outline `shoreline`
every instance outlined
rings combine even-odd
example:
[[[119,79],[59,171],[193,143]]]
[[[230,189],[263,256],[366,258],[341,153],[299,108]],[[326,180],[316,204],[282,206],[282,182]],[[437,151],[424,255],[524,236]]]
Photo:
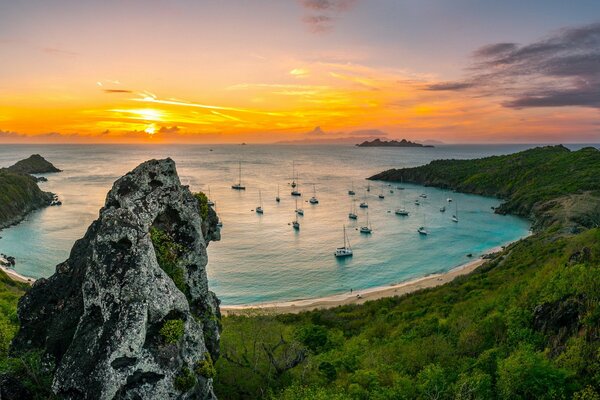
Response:
[[[490,250],[478,258],[443,273],[436,273],[406,281],[385,286],[381,286],[315,298],[293,300],[289,301],[274,302],[246,305],[221,306],[220,310],[224,316],[235,315],[250,315],[258,313],[265,314],[293,314],[320,309],[334,308],[338,306],[354,304],[362,304],[368,301],[389,297],[402,296],[423,289],[431,288],[451,282],[457,277],[469,274],[486,262],[485,256],[502,250],[502,246]]]
[[[32,285],[36,280],[36,279],[22,275],[15,271],[11,269],[4,266],[0,265],[0,269],[5,273],[7,274],[9,278],[15,281]]]

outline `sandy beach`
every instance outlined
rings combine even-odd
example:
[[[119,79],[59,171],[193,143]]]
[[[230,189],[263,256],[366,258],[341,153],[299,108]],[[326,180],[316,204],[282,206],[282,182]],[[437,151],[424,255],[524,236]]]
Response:
[[[333,308],[341,305],[356,304],[361,304],[367,301],[388,297],[399,296],[417,291],[422,289],[435,287],[450,282],[459,276],[469,274],[486,261],[484,258],[479,258],[468,263],[464,264],[445,273],[430,275],[416,279],[388,286],[353,291],[335,295],[311,299],[303,299],[292,301],[267,303],[251,305],[229,306],[221,306],[221,311],[223,315],[237,315],[261,313],[273,313],[277,314],[292,313],[298,313],[318,309]],[[495,252],[500,249],[494,249]]]
[[[34,278],[27,277],[20,274],[11,269],[7,268],[3,266],[0,266],[0,269],[4,272],[12,279],[16,281],[25,283],[32,284],[36,281]]]

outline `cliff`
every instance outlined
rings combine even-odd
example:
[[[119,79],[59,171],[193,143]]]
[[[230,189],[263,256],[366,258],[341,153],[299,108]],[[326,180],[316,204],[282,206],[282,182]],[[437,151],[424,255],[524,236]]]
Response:
[[[213,360],[219,357],[220,322],[219,301],[209,289],[206,274],[208,239],[218,239],[215,211],[209,210],[206,222],[202,220],[199,202],[186,186],[181,186],[173,160],[165,159],[145,162],[115,182],[107,197],[98,219],[92,223],[84,237],[76,242],[67,260],[57,266],[55,274],[47,279],[41,279],[19,300],[18,315],[21,327],[12,344],[13,356],[33,351],[41,352],[52,378],[52,390],[61,399],[212,399]]]
[[[48,173],[61,172],[61,170],[57,168],[51,163],[44,159],[40,154],[34,154],[26,159],[22,160],[7,168],[14,172],[29,174],[35,174]]]
[[[6,169],[0,169],[0,229],[18,223],[31,211],[50,205],[53,199],[52,193],[42,191],[38,186],[35,178],[29,175],[20,173],[16,173]]]

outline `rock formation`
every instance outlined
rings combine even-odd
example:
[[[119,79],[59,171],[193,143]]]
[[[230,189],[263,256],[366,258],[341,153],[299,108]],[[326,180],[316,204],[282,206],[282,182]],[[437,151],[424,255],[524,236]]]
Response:
[[[22,160],[7,168],[14,172],[29,174],[51,173],[56,172],[61,172],[61,170],[57,168],[51,163],[44,159],[40,154],[34,154],[26,159]]]
[[[216,215],[211,208],[203,222],[198,199],[179,181],[174,162],[170,159],[147,161],[115,182],[107,197],[98,219],[92,223],[84,237],[76,242],[68,259],[57,266],[55,274],[47,279],[39,279],[19,303],[18,312],[21,328],[13,343],[12,352],[17,353],[32,350],[42,350],[54,373],[52,389],[61,399],[212,399],[213,362],[218,356],[220,328],[219,300],[208,289],[206,270],[208,240],[219,240]]]

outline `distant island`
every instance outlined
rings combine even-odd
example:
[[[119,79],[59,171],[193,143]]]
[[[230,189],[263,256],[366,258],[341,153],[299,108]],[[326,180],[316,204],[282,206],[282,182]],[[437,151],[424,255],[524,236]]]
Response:
[[[356,144],[357,147],[426,147],[430,148],[435,146],[432,145],[424,145],[419,143],[413,142],[403,139],[401,141],[393,140],[387,141],[383,141],[378,138],[371,141],[365,141],[359,144]]]

